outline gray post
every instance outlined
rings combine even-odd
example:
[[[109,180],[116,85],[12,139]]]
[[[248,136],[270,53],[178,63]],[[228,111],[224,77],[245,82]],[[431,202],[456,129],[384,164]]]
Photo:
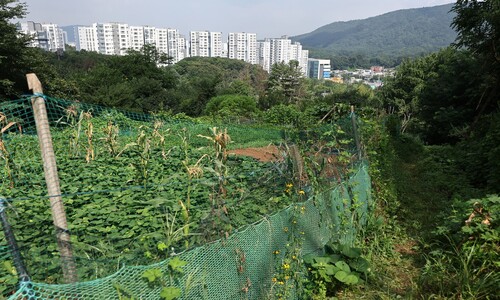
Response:
[[[48,192],[54,225],[56,229],[56,234],[58,246],[61,257],[62,269],[64,278],[67,283],[77,282],[76,264],[73,258],[69,232],[67,226],[66,216],[61,196],[61,192],[59,182],[55,157],[44,98],[36,95],[43,94],[42,86],[34,72],[26,75],[29,89],[33,90],[35,96],[31,99],[34,112],[36,127],[40,145],[43,163],[45,179]]]
[[[30,280],[29,276],[24,263],[21,256],[15,237],[9,222],[8,221],[7,216],[5,212],[5,199],[0,197],[0,219],[6,240],[9,246],[14,264],[16,268],[19,278],[19,282],[26,282]]]

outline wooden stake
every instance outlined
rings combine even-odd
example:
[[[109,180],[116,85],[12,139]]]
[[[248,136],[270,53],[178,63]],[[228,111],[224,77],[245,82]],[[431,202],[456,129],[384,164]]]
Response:
[[[50,203],[54,225],[56,229],[56,234],[61,260],[64,279],[68,283],[77,282],[76,264],[73,258],[69,232],[67,226],[66,216],[61,196],[61,192],[59,182],[55,157],[44,98],[36,95],[43,95],[43,90],[40,82],[35,73],[26,74],[29,89],[33,90],[34,95],[31,99],[35,118],[37,133],[41,150],[45,177]]]

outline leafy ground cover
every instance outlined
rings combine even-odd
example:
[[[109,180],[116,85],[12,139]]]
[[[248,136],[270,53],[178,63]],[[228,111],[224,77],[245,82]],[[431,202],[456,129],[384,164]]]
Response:
[[[318,154],[311,162],[316,166],[309,171],[299,166],[303,153],[295,146],[290,149],[284,141],[285,134],[280,128],[231,125],[221,128],[189,120],[163,121],[159,119],[148,122],[136,121],[119,114],[101,114],[97,118],[86,112],[52,119],[56,126],[52,132],[58,165],[62,196],[65,206],[80,280],[100,278],[115,272],[122,265],[146,265],[163,260],[172,255],[229,235],[241,227],[255,222],[288,206],[295,194],[307,197],[312,190],[304,187],[305,181],[315,179],[324,169],[328,157],[338,157],[331,149],[349,146],[352,141],[345,137],[349,134],[337,126],[328,132],[323,128],[316,133],[311,130],[293,136],[304,138],[308,149],[312,149]],[[45,192],[45,185],[36,136],[11,132],[2,136],[4,151],[3,170],[10,180],[2,181],[1,194],[9,200],[8,214],[32,279],[39,282],[60,283],[62,279],[50,210]],[[14,268],[8,259],[3,262],[8,275],[0,278],[12,287],[17,283]],[[340,165],[350,162],[346,155],[340,157],[348,162],[331,161]],[[337,136],[341,142],[335,143]],[[312,155],[310,150],[304,154]]]
[[[270,151],[278,155],[282,134],[278,128],[259,128],[231,126],[221,129],[204,124],[191,122],[160,122],[148,123],[130,120],[120,115],[94,117],[88,115],[72,120],[65,120],[66,125],[52,131],[57,159],[61,188],[76,258],[80,261],[80,277],[86,280],[104,276],[116,271],[120,264],[147,264],[164,259],[174,252],[179,252],[227,235],[243,225],[250,224],[290,203],[283,193],[290,172],[282,161],[272,160],[260,161],[250,156],[230,154],[227,149],[275,144]],[[10,180],[2,181],[1,196],[11,200],[8,213],[33,280],[43,281],[51,283],[60,282],[57,248],[53,236],[54,230],[46,196],[42,165],[39,161],[38,141],[35,136],[12,133],[2,137],[8,159],[2,160],[2,169]],[[253,157],[260,150],[252,149]],[[265,150],[260,152],[269,158]],[[5,269],[13,270],[11,264]],[[233,150],[241,154],[243,150]]]

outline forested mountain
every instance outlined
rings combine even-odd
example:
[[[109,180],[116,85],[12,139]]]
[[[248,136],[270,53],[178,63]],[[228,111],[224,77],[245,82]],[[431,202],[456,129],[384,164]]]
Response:
[[[383,64],[397,64],[398,58],[407,57],[412,57],[438,50],[447,46],[455,40],[457,35],[450,25],[456,13],[449,12],[454,4],[448,4],[439,6],[414,9],[400,10],[361,20],[356,20],[344,22],[335,22],[319,28],[309,33],[293,37],[292,39],[301,43],[304,47],[312,52],[310,56],[327,57],[333,58],[337,56],[361,56],[369,63],[376,63],[378,59]]]

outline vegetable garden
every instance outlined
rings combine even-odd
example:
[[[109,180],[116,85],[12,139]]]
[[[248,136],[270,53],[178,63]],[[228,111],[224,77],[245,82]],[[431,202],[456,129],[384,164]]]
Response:
[[[359,158],[360,149],[355,140],[355,115],[335,123],[301,130],[295,128],[265,127],[248,124],[209,124],[177,116],[122,111],[44,96],[46,103],[60,179],[61,193],[68,221],[73,257],[60,259],[55,238],[58,229],[53,226],[45,183],[30,98],[1,103],[0,167],[3,173],[0,191],[11,228],[17,239],[18,247],[29,274],[29,281],[19,282],[16,266],[5,238],[0,243],[1,283],[0,296],[15,299],[286,299],[325,293],[325,284],[332,275],[340,284],[354,284],[361,281],[369,266],[352,245],[358,230],[366,221],[370,205],[370,183],[365,165]],[[236,154],[231,150],[271,145],[275,150],[274,159],[263,161]],[[79,282],[65,284],[60,265],[66,259],[75,260]]]

